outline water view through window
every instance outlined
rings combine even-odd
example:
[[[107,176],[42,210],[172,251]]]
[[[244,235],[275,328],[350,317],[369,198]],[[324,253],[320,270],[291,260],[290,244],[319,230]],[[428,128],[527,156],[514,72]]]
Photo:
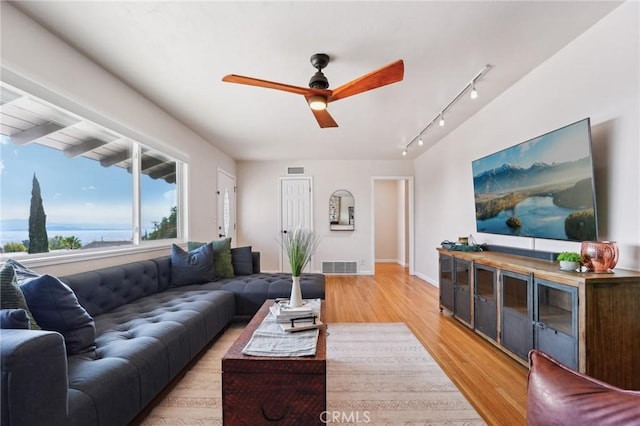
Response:
[[[29,218],[33,215],[32,210],[34,185],[39,186],[40,198],[46,221],[46,234],[49,244],[48,250],[81,249],[128,245],[133,243],[134,230],[133,221],[134,204],[131,156],[116,164],[103,164],[98,160],[79,156],[71,158],[62,151],[35,143],[20,145],[11,142],[9,137],[2,135],[0,141],[0,248],[4,252],[26,252],[29,247]],[[175,238],[177,234],[176,162],[166,158],[155,152],[143,150],[141,160],[140,197],[141,224],[140,240]],[[131,153],[134,144],[120,142],[119,148],[123,154]]]

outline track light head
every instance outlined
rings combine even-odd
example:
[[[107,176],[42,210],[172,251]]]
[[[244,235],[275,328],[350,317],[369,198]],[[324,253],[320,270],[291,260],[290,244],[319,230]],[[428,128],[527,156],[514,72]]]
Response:
[[[406,148],[402,151],[402,155],[405,156],[407,155],[407,150]]]
[[[419,147],[420,146],[423,146],[424,142],[423,141],[422,136],[421,134],[418,142]]]
[[[443,115],[443,113],[440,114],[439,126],[442,127],[445,125],[445,121]]]
[[[478,97],[478,93],[475,87],[475,82],[476,81],[472,82],[472,89],[470,93],[470,98],[472,99],[476,99]]]

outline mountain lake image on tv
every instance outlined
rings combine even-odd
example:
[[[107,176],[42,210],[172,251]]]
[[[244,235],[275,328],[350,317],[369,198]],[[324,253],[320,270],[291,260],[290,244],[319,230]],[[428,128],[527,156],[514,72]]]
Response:
[[[577,122],[472,162],[477,232],[539,238],[576,241],[597,240],[597,224],[591,148],[590,120],[587,118]]]

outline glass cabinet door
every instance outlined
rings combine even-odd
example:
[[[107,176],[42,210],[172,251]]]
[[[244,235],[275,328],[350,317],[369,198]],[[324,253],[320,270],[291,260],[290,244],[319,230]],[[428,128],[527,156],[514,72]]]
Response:
[[[440,277],[439,285],[440,289],[440,306],[445,308],[452,312],[454,311],[454,302],[453,271],[453,257],[445,255],[440,255],[439,261]]]
[[[454,306],[455,304],[454,315],[455,315],[469,324],[471,324],[471,308],[470,273],[471,263],[472,262],[455,258],[454,261],[455,268],[454,285],[455,294],[454,299]]]
[[[530,275],[525,275],[509,271],[502,270],[500,275],[501,285],[501,338],[500,343],[510,351],[524,360],[527,360],[528,354],[533,347],[533,325],[532,318],[533,302],[532,279]]]
[[[535,324],[534,339],[536,348],[542,350],[570,368],[578,369],[577,348],[577,333],[578,329],[577,318],[577,288],[543,280],[535,279],[535,303],[534,318]]]
[[[496,268],[480,265],[474,265],[474,327],[485,335],[495,340],[497,337],[497,321],[496,290],[497,285],[496,278]]]

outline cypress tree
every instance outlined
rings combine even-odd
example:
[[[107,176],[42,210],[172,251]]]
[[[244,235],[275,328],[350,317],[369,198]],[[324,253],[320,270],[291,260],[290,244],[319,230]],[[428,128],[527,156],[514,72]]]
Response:
[[[46,228],[46,216],[42,202],[40,185],[34,172],[32,184],[32,192],[30,208],[29,225],[29,243],[28,254],[48,252],[48,240]]]

